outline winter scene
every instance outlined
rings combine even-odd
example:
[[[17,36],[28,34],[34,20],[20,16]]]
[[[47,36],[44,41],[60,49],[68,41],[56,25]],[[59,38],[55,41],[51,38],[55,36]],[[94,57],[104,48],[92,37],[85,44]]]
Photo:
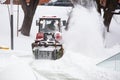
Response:
[[[0,58],[0,80],[120,80],[120,0],[0,0]]]

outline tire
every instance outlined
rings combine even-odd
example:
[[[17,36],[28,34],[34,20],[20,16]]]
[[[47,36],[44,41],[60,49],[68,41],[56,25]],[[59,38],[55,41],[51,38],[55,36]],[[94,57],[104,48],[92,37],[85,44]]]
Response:
[[[57,50],[54,50],[52,54],[52,59],[55,60],[57,59]]]

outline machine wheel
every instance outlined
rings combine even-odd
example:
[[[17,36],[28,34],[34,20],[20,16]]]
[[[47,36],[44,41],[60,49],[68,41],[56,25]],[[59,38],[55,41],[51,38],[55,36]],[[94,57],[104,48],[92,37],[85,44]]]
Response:
[[[57,50],[54,50],[52,54],[52,59],[55,60],[57,59]]]
[[[57,59],[61,58],[63,56],[64,52],[65,51],[61,48],[57,53]]]

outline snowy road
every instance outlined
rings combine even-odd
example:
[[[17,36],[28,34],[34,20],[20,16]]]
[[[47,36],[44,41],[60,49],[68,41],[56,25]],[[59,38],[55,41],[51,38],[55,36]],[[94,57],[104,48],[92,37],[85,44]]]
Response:
[[[19,57],[23,59],[23,61],[25,61],[29,64],[32,69],[34,74],[35,74],[36,78],[37,79],[35,80],[41,80],[41,77],[40,78],[40,79],[39,78],[39,76],[43,76],[45,78],[48,80],[80,80],[82,79],[78,79],[72,76],[68,73],[66,73],[62,71],[61,72],[58,68],[58,70],[54,70],[54,69],[53,67],[53,71],[48,70],[50,69],[44,69],[49,66],[47,65],[45,65],[51,61],[44,60],[46,61],[38,60],[34,60],[33,56],[31,56],[27,55],[29,56],[25,56]],[[51,62],[53,62],[52,60]],[[43,63],[45,64],[42,64]],[[56,65],[57,67],[57,64]]]
[[[17,57],[22,58],[20,59],[30,65],[30,67],[31,67],[34,74],[36,78],[36,80],[41,80],[41,76],[45,78],[47,79],[45,80],[82,80],[77,78],[76,78],[72,76],[68,73],[65,73],[65,72],[58,69],[59,70],[54,70],[53,68],[53,71],[48,70],[50,69],[46,69],[44,68],[49,67],[45,65],[48,64],[50,62],[55,63],[51,60],[52,61],[47,60],[49,61],[45,60],[35,60],[33,56],[31,55],[20,55]],[[57,67],[57,64],[56,65]]]
[[[81,79],[77,79],[68,74],[66,74],[62,72],[56,72],[42,71],[34,69],[33,70],[39,74],[40,75],[41,75],[49,80],[79,80]],[[37,76],[36,76],[38,80],[39,80]]]
[[[25,55],[17,53],[15,54],[11,53],[3,52],[0,51],[0,80],[27,80],[25,79],[30,80],[120,80],[119,73],[115,72],[112,72],[104,70],[105,69],[100,69],[87,63],[86,65],[86,61],[83,62],[82,57],[79,56],[79,57],[81,61],[74,61],[69,55],[68,58],[63,59],[54,61],[55,60],[35,60],[33,57],[33,55]],[[73,56],[72,56],[73,58],[75,57]]]
[[[53,69],[52,67],[53,71],[50,70],[50,68],[48,69],[45,68],[49,66],[46,66],[46,64],[48,64],[50,62],[55,63],[51,60],[52,61],[47,60],[49,61],[45,60],[36,60],[32,57],[34,56],[26,55],[24,56],[19,56],[19,58],[20,58],[24,61],[28,63],[32,69],[33,72],[36,78],[36,80],[41,80],[41,76],[45,78],[47,80],[81,80],[83,79],[79,79],[74,77],[68,73],[65,73],[64,68],[62,71],[58,69],[58,70],[55,69],[54,71],[54,67]],[[58,66],[56,63],[56,66],[54,64],[55,67]],[[52,64],[51,66],[53,66]],[[43,63],[45,64],[42,64]]]

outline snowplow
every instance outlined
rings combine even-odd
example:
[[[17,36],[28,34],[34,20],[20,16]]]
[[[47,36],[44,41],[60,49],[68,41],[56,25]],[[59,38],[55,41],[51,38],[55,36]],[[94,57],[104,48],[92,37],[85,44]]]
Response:
[[[58,18],[54,16],[50,17],[43,16],[42,18],[38,18],[40,19],[36,21],[36,25],[39,26],[38,31],[37,35],[36,33],[36,38],[34,42],[32,44],[32,51],[35,58],[36,59],[47,59],[54,60],[58,59],[62,57],[64,53],[64,51],[62,43],[62,38],[61,23],[61,18]]]

